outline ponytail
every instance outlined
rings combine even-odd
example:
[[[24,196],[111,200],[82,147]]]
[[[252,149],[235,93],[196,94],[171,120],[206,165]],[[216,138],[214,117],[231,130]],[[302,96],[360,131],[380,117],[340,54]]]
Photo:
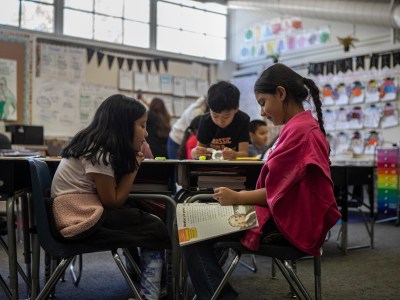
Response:
[[[320,99],[320,95],[319,90],[314,81],[310,79],[306,78],[303,78],[303,82],[307,87],[308,88],[314,103],[316,110],[317,116],[317,120],[319,124],[321,130],[326,137],[326,132],[324,128],[324,124],[322,112],[322,103]]]

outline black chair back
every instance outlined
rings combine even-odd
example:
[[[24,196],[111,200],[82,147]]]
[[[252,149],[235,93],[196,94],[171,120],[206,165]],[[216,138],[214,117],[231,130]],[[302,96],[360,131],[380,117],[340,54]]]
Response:
[[[45,200],[45,195],[50,191],[52,179],[46,162],[33,158],[28,158],[30,169],[32,189],[32,196],[37,232],[41,246],[45,251],[53,256],[60,256],[60,253],[54,251],[63,246],[54,238],[51,232],[51,228]]]

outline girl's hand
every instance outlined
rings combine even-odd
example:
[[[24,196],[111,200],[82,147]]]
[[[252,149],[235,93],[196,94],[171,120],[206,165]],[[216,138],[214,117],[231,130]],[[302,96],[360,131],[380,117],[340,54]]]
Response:
[[[140,166],[141,162],[142,163],[145,158],[143,153],[141,152],[137,152],[136,156],[136,160]]]
[[[226,160],[231,160],[235,158],[235,151],[228,147],[225,147],[222,151],[223,159]]]
[[[239,194],[239,193],[235,191],[225,187],[219,187],[214,189],[214,194],[211,196],[221,204],[219,205],[234,205],[240,202],[238,200]]]

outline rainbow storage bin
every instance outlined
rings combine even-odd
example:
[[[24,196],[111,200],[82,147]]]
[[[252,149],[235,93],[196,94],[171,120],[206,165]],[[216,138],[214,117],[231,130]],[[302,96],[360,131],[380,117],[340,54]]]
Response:
[[[397,148],[377,148],[377,196],[378,220],[387,220],[398,219],[399,215],[399,197],[400,193],[399,188],[399,178],[400,156],[400,149],[396,147]]]

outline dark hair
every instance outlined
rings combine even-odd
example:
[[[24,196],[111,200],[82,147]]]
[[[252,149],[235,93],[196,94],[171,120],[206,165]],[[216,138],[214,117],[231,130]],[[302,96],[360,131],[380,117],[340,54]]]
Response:
[[[149,106],[149,112],[150,112],[154,115],[153,123],[155,123],[150,126],[154,127],[155,133],[160,137],[168,137],[171,127],[170,123],[171,121],[171,117],[166,108],[165,104],[163,100],[159,98],[153,98]]]
[[[209,107],[213,112],[220,113],[225,110],[230,110],[239,108],[240,91],[236,86],[231,83],[225,81],[221,81],[215,84],[214,84],[209,88],[207,96],[207,103]]]
[[[254,133],[255,133],[260,126],[267,126],[267,123],[263,120],[256,119],[251,121],[250,120],[249,127],[249,132]]]
[[[92,121],[87,127],[76,134],[62,152],[62,156],[66,158],[72,157],[77,158],[82,156],[86,159],[90,160],[93,164],[99,163],[101,159],[104,164],[108,166],[108,154],[117,182],[124,175],[137,170],[139,166],[136,160],[137,151],[133,149],[134,131],[134,123],[146,113],[146,107],[134,98],[119,94],[116,94],[109,97],[102,102],[96,111]]]
[[[301,76],[290,68],[283,64],[277,63],[264,70],[255,83],[254,88],[254,93],[262,93],[271,94],[275,93],[278,86],[284,87],[286,91],[286,101],[283,102],[287,105],[290,100],[302,106],[303,101],[307,99],[310,93],[313,100],[316,110],[319,126],[322,132],[326,135],[321,108],[322,104],[318,87],[316,85],[313,80],[305,78]]]
[[[201,117],[202,117],[202,115],[198,115],[193,119],[192,120],[189,126],[185,131],[184,134],[182,141],[179,148],[178,154],[178,158],[181,159],[186,159],[188,158],[186,154],[186,143],[189,138],[192,134],[196,134],[197,129],[198,130]]]

